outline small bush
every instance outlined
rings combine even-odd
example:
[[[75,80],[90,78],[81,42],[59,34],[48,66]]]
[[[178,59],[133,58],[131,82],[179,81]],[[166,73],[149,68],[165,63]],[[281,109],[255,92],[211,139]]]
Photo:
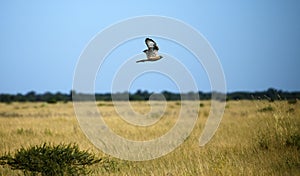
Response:
[[[101,103],[103,102],[99,103],[96,105],[101,107],[102,106],[115,106],[113,104],[107,103]]]
[[[102,160],[100,159],[96,159],[94,155],[89,153],[86,151],[80,151],[77,145],[73,144],[66,145],[62,144],[55,146],[44,143],[43,145],[30,147],[31,148],[23,148],[23,147],[15,152],[14,157],[10,153],[6,155],[0,157],[0,165],[8,165],[11,169],[16,170],[22,170],[25,175],[36,175],[41,174],[42,176],[67,175],[85,175],[89,173],[87,166],[98,163]]]
[[[295,111],[295,109],[294,108],[290,108],[285,112],[290,113],[294,113]]]
[[[51,98],[46,101],[48,104],[56,104],[57,102],[57,100],[55,98]]]
[[[180,106],[181,104],[181,102],[176,102],[175,105]]]
[[[26,129],[21,128],[17,129],[16,133],[20,135],[34,135],[34,133],[33,129],[29,128],[31,129]]]
[[[286,141],[286,145],[289,146],[293,146],[297,147],[298,150],[300,150],[300,135],[298,134],[294,134],[290,136]]]
[[[262,108],[257,111],[259,112],[269,112],[274,111],[274,108],[270,106],[269,106]]]
[[[288,104],[296,104],[297,103],[297,99],[289,99],[288,102]]]

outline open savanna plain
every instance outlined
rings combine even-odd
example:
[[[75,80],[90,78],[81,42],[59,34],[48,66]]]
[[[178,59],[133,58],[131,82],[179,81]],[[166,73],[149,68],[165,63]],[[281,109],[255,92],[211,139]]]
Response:
[[[190,135],[183,143],[172,152],[156,159],[145,161],[128,161],[108,156],[92,144],[82,131],[76,117],[72,102],[49,104],[40,102],[36,103],[0,103],[0,155],[7,153],[14,153],[18,148],[40,145],[46,142],[54,145],[64,143],[62,144],[76,143],[81,150],[88,150],[104,161],[90,167],[93,175],[166,175],[170,176],[195,175],[300,175],[300,103],[296,101],[268,101],[258,100],[246,101],[226,101],[226,106],[222,120],[213,138],[203,147],[199,147],[199,138],[203,130],[211,108],[211,101],[199,101],[199,107],[198,118]],[[155,124],[148,126],[139,126],[131,125],[122,119],[116,111],[112,102],[95,102],[108,127],[117,134],[128,139],[140,141],[154,139],[165,134],[176,124],[181,105],[181,101],[168,101],[163,117],[152,115],[151,118],[159,118]],[[146,115],[151,109],[150,105],[145,101],[131,102],[132,110]],[[3,165],[0,169],[0,175],[23,175],[21,171],[12,170]],[[187,113],[184,118],[189,118]]]

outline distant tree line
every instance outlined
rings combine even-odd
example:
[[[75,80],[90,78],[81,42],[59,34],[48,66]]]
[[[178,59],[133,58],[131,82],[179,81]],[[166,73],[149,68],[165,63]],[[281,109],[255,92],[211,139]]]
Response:
[[[110,94],[112,93],[101,93],[103,94],[96,93],[95,95],[79,93],[75,91],[70,91],[70,93],[59,93],[61,92],[54,93],[48,92],[41,94],[31,91],[25,94],[0,94],[0,102],[10,103],[11,102],[45,102],[49,103],[64,102],[72,101],[72,95],[78,95],[75,97],[81,97],[80,100],[85,100],[86,96],[86,100],[90,100],[90,96],[94,96],[97,101],[105,101],[120,100],[141,101],[152,99],[155,100],[161,100],[160,96],[152,96],[156,93],[151,92],[138,90],[134,93],[129,93],[127,92]],[[300,99],[300,91],[294,92],[289,92],[285,91],[277,90],[273,88],[269,88],[269,89],[265,91],[251,92],[234,92],[226,94],[226,100],[258,100],[256,99],[273,101],[278,100],[295,100]],[[186,100],[196,100],[199,96],[200,100],[210,100],[212,96],[211,92],[207,93],[201,92],[192,92],[180,94],[167,91],[160,92],[167,101]],[[224,94],[214,92],[214,95],[223,95],[218,97],[225,97]],[[219,100],[223,100],[222,98]]]

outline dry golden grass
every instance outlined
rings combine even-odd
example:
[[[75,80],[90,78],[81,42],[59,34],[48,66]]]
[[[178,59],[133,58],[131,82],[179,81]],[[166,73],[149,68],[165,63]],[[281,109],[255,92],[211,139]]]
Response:
[[[300,103],[290,104],[285,101],[268,102],[264,101],[233,101],[227,102],[226,109],[221,123],[215,135],[205,147],[199,147],[199,139],[210,109],[210,101],[201,101],[201,105],[198,120],[192,132],[185,142],[172,152],[160,158],[154,160],[137,162],[120,160],[112,157],[104,166],[100,164],[92,167],[96,175],[220,175],[300,175],[300,150],[295,146],[287,146],[286,141],[294,134],[300,135],[299,129],[300,125]],[[64,143],[77,143],[82,150],[88,149],[101,157],[108,157],[90,143],[82,132],[76,119],[72,103],[59,103],[55,104],[37,103],[12,103],[10,104],[0,104],[0,154],[7,152],[13,152],[22,146],[28,146],[37,145],[47,142],[55,144]],[[120,119],[111,102],[97,102],[98,107],[108,126],[116,133],[126,138],[134,140],[148,140],[162,135],[168,131],[176,122],[181,102],[168,102],[165,114],[157,123],[148,127],[141,127],[133,126]],[[132,102],[133,109],[143,114],[150,111],[150,107],[147,102]],[[17,175],[22,174],[5,167],[0,167],[0,175]]]

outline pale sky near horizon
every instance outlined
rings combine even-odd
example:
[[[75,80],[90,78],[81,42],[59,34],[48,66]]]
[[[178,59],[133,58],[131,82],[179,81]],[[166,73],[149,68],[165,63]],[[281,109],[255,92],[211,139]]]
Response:
[[[240,1],[236,0],[230,1],[144,1],[74,1],[30,1],[13,0],[0,2],[0,88],[0,93],[25,93],[32,90],[41,93],[48,91],[53,92],[69,92],[72,88],[74,72],[80,55],[91,39],[109,26],[130,18],[147,15],[163,16],[177,19],[193,27],[206,38],[218,56],[225,75],[228,92],[239,91],[256,91],[265,90],[271,87],[286,91],[300,91],[299,75],[300,57],[300,1],[292,0]],[[146,47],[144,43],[144,38],[140,37],[130,41],[126,42],[109,55],[103,67],[98,73],[95,85],[96,92],[103,93],[110,91],[109,81],[117,69],[124,60],[118,58],[118,51],[127,52],[129,57],[141,54]],[[159,38],[154,37],[160,48],[160,52],[175,56],[181,56],[178,58],[195,77],[199,90],[206,92],[210,91],[209,81],[203,69],[192,62],[184,62],[194,57],[188,52],[172,42]],[[138,78],[132,85],[129,91],[143,90],[159,92],[163,90],[176,91],[176,87],[172,80],[158,74],[152,73]],[[157,62],[168,62],[167,58]],[[174,47],[180,48],[174,51]]]

